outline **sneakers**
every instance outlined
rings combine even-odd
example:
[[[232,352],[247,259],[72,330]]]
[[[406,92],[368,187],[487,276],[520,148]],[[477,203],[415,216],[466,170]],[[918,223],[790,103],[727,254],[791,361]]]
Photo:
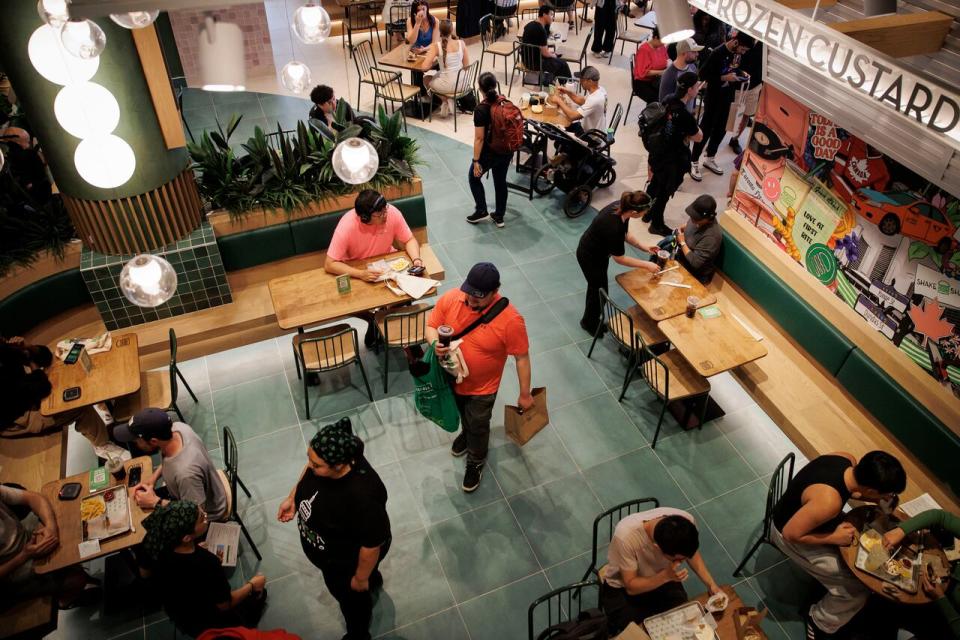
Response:
[[[738,155],[744,152],[739,141],[739,139],[735,138],[730,138],[729,145],[736,155]]]
[[[469,493],[477,489],[482,478],[483,463],[478,463],[468,462],[466,466],[466,470],[462,486],[463,491]]]
[[[600,51],[598,52],[592,52],[592,55],[596,58],[600,59],[604,59],[608,57],[608,53],[604,51]]]
[[[373,322],[368,322],[368,326],[364,336],[364,344],[368,349],[372,349],[377,343],[378,337],[377,330]]]
[[[441,103],[440,112],[440,117],[444,118],[449,117],[450,114],[449,101],[444,99]]]
[[[702,175],[699,162],[693,162],[690,169],[689,174],[694,180],[699,182],[702,181]]]
[[[717,175],[724,175],[724,170],[720,166],[716,164],[715,159],[711,157],[706,157],[703,162],[703,167],[709,170]]]
[[[467,445],[465,435],[461,432],[456,437],[451,446],[451,454],[455,457],[461,457],[467,452]]]
[[[493,215],[491,217],[494,223],[497,228],[504,228],[505,226],[504,217],[502,216]]]
[[[481,212],[477,211],[472,214],[466,218],[467,223],[476,224],[484,220],[489,217],[489,213],[485,211]]]

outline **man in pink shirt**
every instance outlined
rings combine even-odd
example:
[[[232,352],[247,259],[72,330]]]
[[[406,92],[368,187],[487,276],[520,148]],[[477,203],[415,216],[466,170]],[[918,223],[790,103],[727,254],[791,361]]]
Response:
[[[420,246],[399,209],[389,204],[383,195],[373,189],[365,189],[359,193],[355,200],[355,207],[343,215],[336,228],[326,254],[324,268],[326,272],[336,275],[346,275],[369,282],[375,282],[382,272],[365,267],[352,267],[347,262],[380,256],[394,251],[402,245],[415,267],[423,267],[423,262],[420,256]],[[376,337],[369,317],[370,324],[364,341],[367,347],[373,346]]]

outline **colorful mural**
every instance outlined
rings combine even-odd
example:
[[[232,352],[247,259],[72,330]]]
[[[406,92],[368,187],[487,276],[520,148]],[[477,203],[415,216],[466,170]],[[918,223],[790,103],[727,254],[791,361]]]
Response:
[[[928,373],[960,395],[960,199],[925,180],[845,130],[766,84],[761,105],[742,164],[731,205]]]

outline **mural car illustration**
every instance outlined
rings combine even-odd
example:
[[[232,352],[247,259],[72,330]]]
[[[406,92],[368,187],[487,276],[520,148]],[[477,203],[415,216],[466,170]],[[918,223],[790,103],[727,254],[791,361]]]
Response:
[[[890,236],[900,234],[936,247],[939,253],[944,254],[954,245],[957,229],[940,210],[927,201],[907,191],[898,191],[882,193],[866,187],[853,192],[851,204],[857,214],[876,225],[883,234]]]

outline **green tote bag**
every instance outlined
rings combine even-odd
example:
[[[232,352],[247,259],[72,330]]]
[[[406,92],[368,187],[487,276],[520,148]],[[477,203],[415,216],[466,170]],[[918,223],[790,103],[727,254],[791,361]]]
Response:
[[[423,358],[424,364],[429,365],[429,370],[424,376],[414,376],[415,382],[415,391],[414,395],[416,408],[424,417],[435,423],[447,432],[456,432],[459,427],[459,413],[452,388],[449,381],[449,377],[440,364],[435,353],[433,343],[427,349]]]

